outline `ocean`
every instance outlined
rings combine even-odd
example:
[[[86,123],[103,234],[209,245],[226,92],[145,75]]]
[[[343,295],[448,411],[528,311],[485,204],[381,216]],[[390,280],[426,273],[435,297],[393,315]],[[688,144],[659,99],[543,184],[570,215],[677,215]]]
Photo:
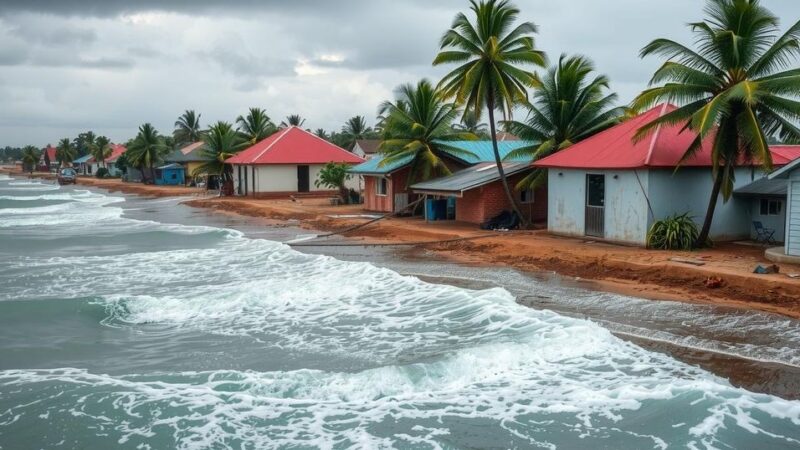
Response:
[[[800,401],[745,390],[704,369],[618,337],[622,327],[548,308],[520,306],[516,294],[502,287],[474,288],[445,284],[366,261],[299,252],[275,240],[253,237],[232,228],[161,220],[146,210],[171,199],[140,201],[134,209],[125,196],[0,175],[0,449],[65,448],[197,449],[286,448],[420,448],[443,449],[524,448],[695,448],[800,448]],[[726,350],[789,365],[799,362],[797,349],[734,341]],[[546,284],[531,280],[525,289],[556,304],[574,302]],[[797,324],[775,325],[796,340]]]

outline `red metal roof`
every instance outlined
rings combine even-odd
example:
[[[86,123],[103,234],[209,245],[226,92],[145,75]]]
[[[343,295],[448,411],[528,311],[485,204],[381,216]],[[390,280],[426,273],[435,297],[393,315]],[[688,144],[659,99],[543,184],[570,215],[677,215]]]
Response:
[[[364,162],[362,158],[323,139],[301,128],[293,126],[279,131],[225,161],[231,164],[255,165],[270,164],[325,164],[330,162],[356,164]]]
[[[121,155],[127,150],[126,147],[120,144],[110,144],[112,151],[110,155],[105,160],[106,163],[111,163],[115,162],[117,158]],[[91,157],[85,162],[90,163],[96,162],[95,158]]]
[[[637,142],[632,139],[639,128],[665,114],[678,108],[674,105],[662,104],[650,110],[534,163],[536,167],[557,168],[603,169],[675,168],[697,135],[689,130],[681,131],[684,125],[661,126]],[[711,140],[707,139],[700,150],[680,165],[684,167],[711,167]],[[777,166],[784,165],[796,157],[800,156],[800,146],[771,146],[773,157],[773,164]]]
[[[50,145],[43,150],[46,154],[48,159],[49,159],[50,163],[55,163],[56,161],[56,148]],[[44,157],[44,154],[41,156]]]

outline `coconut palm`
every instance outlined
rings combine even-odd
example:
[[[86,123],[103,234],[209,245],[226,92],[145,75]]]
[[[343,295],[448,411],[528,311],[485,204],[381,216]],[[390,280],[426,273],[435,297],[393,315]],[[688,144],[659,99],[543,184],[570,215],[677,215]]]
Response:
[[[327,132],[322,128],[319,128],[314,131],[314,133],[315,135],[325,140],[329,140],[329,136]]]
[[[28,145],[22,148],[22,157],[23,167],[29,168],[29,172],[33,173],[34,169],[36,166],[41,156],[39,149],[32,145]]]
[[[484,136],[488,135],[487,128],[488,130],[488,125],[480,121],[481,120],[480,116],[473,111],[467,111],[463,116],[460,123],[454,124],[453,127],[455,130],[467,132],[480,136]]]
[[[371,128],[367,126],[366,119],[362,116],[359,115],[349,118],[342,128],[341,131],[343,143],[343,147],[349,150],[352,150],[357,140],[365,139],[368,134],[372,132]]]
[[[246,116],[237,116],[236,121],[238,130],[251,145],[271,135],[276,131],[276,127],[264,109],[252,107]]]
[[[452,124],[461,112],[454,104],[445,102],[429,81],[423,79],[415,86],[410,84],[402,85],[396,90],[397,98],[395,102],[384,102],[380,108],[380,113],[386,116],[383,140],[378,148],[385,158],[379,163],[383,166],[409,158],[411,159],[408,183],[428,179],[435,175],[448,175],[450,171],[442,159],[445,154],[464,157],[475,156],[470,152],[459,149],[448,145],[448,141],[478,139],[474,134],[452,130]]]
[[[466,106],[466,110],[479,116],[484,109],[488,110],[490,132],[499,175],[508,200],[521,220],[525,222],[510,188],[503,169],[497,143],[496,128],[494,116],[495,110],[500,110],[506,120],[511,119],[513,106],[528,101],[527,89],[538,86],[537,76],[532,72],[525,70],[528,65],[545,65],[545,54],[535,48],[533,35],[538,31],[532,22],[524,22],[514,25],[520,11],[506,0],[470,0],[471,9],[475,17],[474,24],[462,13],[457,14],[451,27],[442,37],[440,45],[442,50],[433,61],[434,65],[457,63],[457,67],[443,78],[440,85],[444,96]]]
[[[577,56],[569,57],[562,55],[557,64],[550,68],[542,80],[542,86],[533,93],[533,103],[527,105],[528,115],[525,121],[508,121],[503,123],[507,131],[526,141],[534,142],[534,145],[518,149],[508,154],[505,159],[529,157],[533,160],[542,158],[567,147],[620,122],[626,112],[625,108],[613,106],[617,98],[616,94],[607,92],[609,87],[608,77],[601,75],[593,75],[594,65],[588,58]],[[536,188],[546,183],[548,173],[544,170],[536,170],[518,183],[517,189]]]
[[[297,114],[292,114],[287,116],[285,120],[281,122],[280,127],[285,128],[292,126],[302,127],[306,120]]]
[[[207,132],[203,137],[204,146],[200,154],[208,160],[196,168],[192,174],[194,176],[205,174],[211,175],[219,177],[221,187],[232,178],[232,167],[224,162],[250,144],[250,141],[245,140],[241,134],[236,131],[230,123],[219,121],[210,127]],[[224,190],[220,188],[220,196]]]
[[[202,133],[200,123],[200,118],[201,114],[197,114],[194,110],[187,110],[174,122],[174,127],[173,136],[175,145],[182,146],[190,144],[198,141],[201,139]]]
[[[94,144],[97,137],[95,133],[91,131],[86,131],[88,132],[80,133],[74,140],[73,138],[72,144],[76,151],[76,157],[85,155],[89,153],[89,147]]]
[[[800,141],[800,130],[796,125],[800,115],[800,103],[794,99],[800,94],[800,69],[788,67],[800,51],[800,22],[796,22],[783,34],[779,35],[778,18],[756,0],[709,0],[706,5],[707,20],[689,25],[695,35],[696,51],[670,39],[656,39],[641,50],[641,57],[653,55],[665,57],[667,61],[655,72],[651,80],[653,87],[642,92],[633,103],[633,108],[640,111],[664,101],[677,103],[680,107],[641,127],[636,136],[640,139],[651,133],[660,125],[681,125],[698,136],[685,151],[682,162],[691,157],[706,143],[711,147],[713,185],[705,219],[696,243],[699,247],[707,242],[720,192],[726,202],[733,192],[735,165],[741,161],[756,161],[769,171],[773,167],[767,136],[778,136],[785,142]]]
[[[60,167],[69,167],[72,163],[76,156],[76,150],[69,138],[62,138],[59,142],[56,148],[56,160],[59,164]]]
[[[110,144],[110,139],[105,136],[98,136],[95,140],[88,148],[89,152],[95,160],[99,162],[102,167],[106,167],[105,160],[107,158],[111,155],[112,151]]]
[[[154,167],[166,153],[169,149],[164,143],[163,139],[158,133],[156,129],[149,123],[145,123],[139,127],[139,131],[126,152],[129,161],[132,165],[142,169],[146,168],[149,169],[149,173],[145,175],[145,171],[142,170],[145,181],[154,182]]]

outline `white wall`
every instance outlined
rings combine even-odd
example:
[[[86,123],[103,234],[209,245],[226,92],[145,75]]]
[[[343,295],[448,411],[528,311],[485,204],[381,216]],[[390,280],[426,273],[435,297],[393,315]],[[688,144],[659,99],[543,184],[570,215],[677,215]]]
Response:
[[[548,230],[555,233],[576,236],[583,236],[585,229],[585,171],[561,169],[548,169]]]
[[[610,240],[641,245],[645,245],[647,232],[650,224],[646,194],[649,181],[649,173],[645,170],[634,171],[630,170],[622,170],[620,171],[609,171],[591,172],[593,173],[605,173],[606,194],[605,201],[605,238]]]
[[[297,165],[257,165],[255,168],[255,190],[258,193],[277,192],[296,192],[298,188]],[[319,164],[315,165],[309,165],[309,191],[330,190],[325,187],[316,187],[315,183],[319,178],[319,174],[325,165]],[[252,166],[241,166],[243,171],[247,169],[247,193],[252,195],[253,185],[253,177]],[[238,165],[233,165],[234,188],[234,192],[238,192],[239,179],[238,178]],[[359,189],[359,181],[358,177],[353,177],[344,184],[349,188]]]

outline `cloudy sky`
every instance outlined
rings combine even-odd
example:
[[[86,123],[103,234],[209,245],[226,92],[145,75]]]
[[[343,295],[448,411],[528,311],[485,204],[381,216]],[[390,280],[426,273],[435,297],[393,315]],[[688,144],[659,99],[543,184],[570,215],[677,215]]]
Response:
[[[162,133],[171,132],[176,117],[188,108],[200,112],[203,126],[217,120],[231,121],[251,106],[264,107],[276,123],[290,113],[302,114],[308,128],[338,129],[347,118],[361,113],[372,124],[378,103],[391,97],[394,86],[426,77],[437,80],[447,69],[430,67],[441,35],[448,27],[457,11],[468,9],[466,0],[338,0],[236,0],[223,2],[164,0],[1,0],[0,5],[0,146],[32,144],[42,146],[89,129],[121,142],[133,136],[141,123],[150,122]],[[685,23],[702,18],[702,2],[698,0],[563,0],[516,0],[524,20],[534,21],[541,29],[536,43],[554,60],[562,52],[591,56],[600,71],[609,75],[622,103],[627,103],[643,88],[659,61],[638,59],[638,50],[655,37],[670,37],[691,43]],[[784,28],[800,17],[797,0],[764,0],[764,4],[782,19]]]

